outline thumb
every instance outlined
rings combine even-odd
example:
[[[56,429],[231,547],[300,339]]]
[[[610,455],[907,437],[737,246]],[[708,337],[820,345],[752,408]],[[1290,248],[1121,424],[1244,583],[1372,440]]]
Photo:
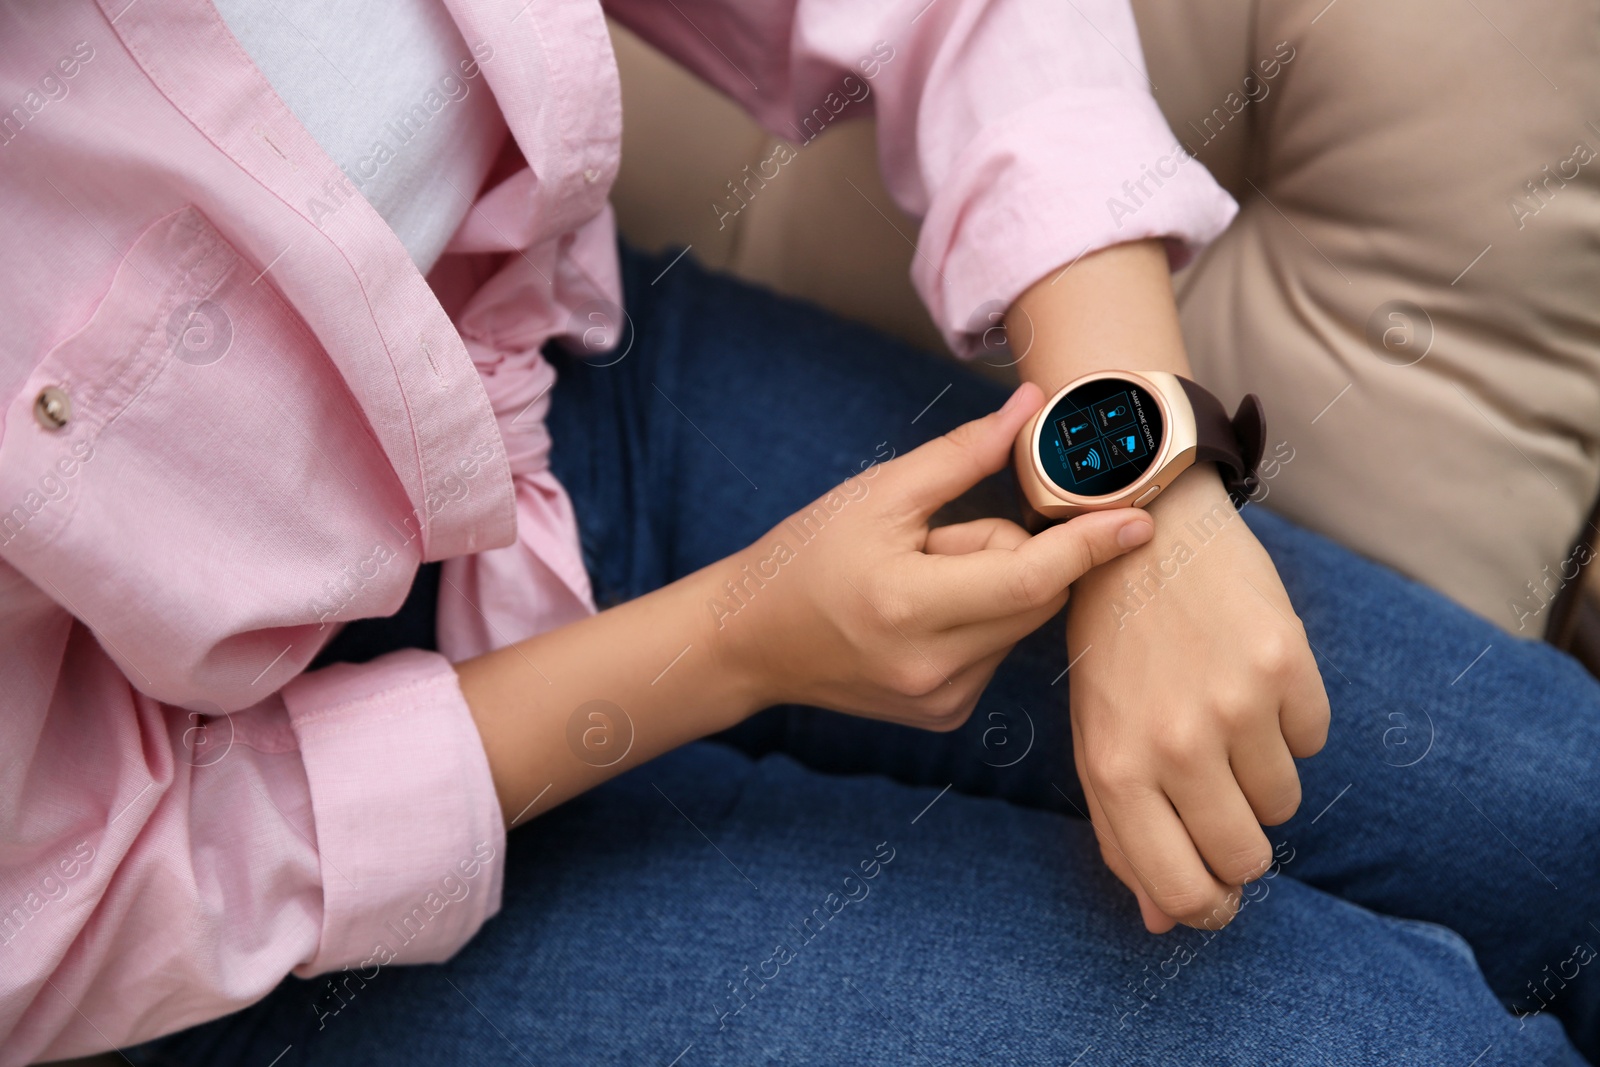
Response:
[[[1038,386],[1024,382],[998,411],[967,423],[887,464],[884,469],[904,492],[915,508],[919,519],[924,521],[943,505],[961,495],[978,482],[1003,468],[1009,459],[1013,443],[1022,426],[1040,407],[1044,397]]]
[[[986,548],[960,555],[938,557],[937,596],[919,609],[919,618],[941,628],[975,622],[1024,616],[1051,603],[1086,572],[1150,540],[1154,524],[1145,511],[1125,508],[1086,514],[1045,530],[1012,548]]]
[[[1018,565],[1035,568],[1050,576],[1052,582],[1064,588],[1093,569],[1149,541],[1155,532],[1153,522],[1146,512],[1129,507],[1086,513],[1045,529],[1014,550]]]

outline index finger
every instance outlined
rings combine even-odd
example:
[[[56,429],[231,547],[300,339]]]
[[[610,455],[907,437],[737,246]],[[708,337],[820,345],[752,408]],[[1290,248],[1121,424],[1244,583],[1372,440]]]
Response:
[[[1191,836],[1167,796],[1157,788],[1151,787],[1112,797],[1097,789],[1107,820],[1128,859],[1158,910],[1186,925],[1214,930],[1230,922],[1238,907],[1236,889],[1221,881],[1207,868]]]
[[[1134,894],[1147,930],[1154,935],[1164,933],[1176,926],[1176,921],[1161,911],[1150,897],[1143,880],[1119,844],[1086,771],[1080,728],[1076,718],[1072,718],[1070,724],[1075,769],[1089,810],[1087,817],[1100,844],[1102,857],[1113,874]],[[1058,792],[1071,803],[1064,792],[1057,787]]]
[[[924,524],[940,507],[964,493],[986,477],[1002,469],[1010,459],[1015,438],[1026,421],[1042,404],[1042,393],[1036,385],[1024,382],[998,411],[964,424],[885,464],[879,477],[887,476],[888,483],[909,506],[910,518]]]

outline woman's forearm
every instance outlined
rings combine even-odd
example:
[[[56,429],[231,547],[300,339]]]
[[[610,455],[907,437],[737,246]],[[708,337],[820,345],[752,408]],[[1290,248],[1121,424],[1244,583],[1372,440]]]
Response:
[[[738,557],[731,557],[653,592],[596,615],[456,665],[461,687],[479,728],[508,829],[614,776],[687,742],[735,725],[758,707],[763,699],[729,638],[729,626],[719,629],[707,604],[727,595],[720,585],[738,572]]]
[[[1047,396],[1075,377],[1102,369],[1156,370],[1188,375],[1190,371],[1181,333],[1165,249],[1161,241],[1147,240],[1113,246],[1087,255],[1032,285],[1012,306],[1005,322],[1011,351],[1022,354],[1017,368],[1022,378],[1038,384]]]

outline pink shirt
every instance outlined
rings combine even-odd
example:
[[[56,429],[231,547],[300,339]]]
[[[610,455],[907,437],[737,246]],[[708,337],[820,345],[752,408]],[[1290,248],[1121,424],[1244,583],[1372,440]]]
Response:
[[[537,349],[619,292],[607,191],[617,169],[621,117],[616,69],[596,0],[447,0],[480,76],[492,90],[516,150],[487,186],[426,281],[389,229],[273,93],[205,0],[25,0],[0,6],[0,323],[0,1060],[1,1065],[77,1055],[177,1030],[252,1003],[284,977],[449,958],[499,906],[505,833],[481,744],[448,663],[592,612],[569,500],[547,470],[543,417],[553,373]],[[962,348],[974,316],[1093,247],[1163,235],[1180,261],[1226,226],[1234,207],[1198,165],[1186,161],[1147,92],[1134,23],[1124,0],[613,0],[608,12],[736,98],[780,135],[869,88],[884,170],[897,201],[924,219],[914,278],[938,324]],[[395,611],[422,560],[447,560],[439,626],[444,655],[404,652],[367,665],[303,671],[341,621]]]

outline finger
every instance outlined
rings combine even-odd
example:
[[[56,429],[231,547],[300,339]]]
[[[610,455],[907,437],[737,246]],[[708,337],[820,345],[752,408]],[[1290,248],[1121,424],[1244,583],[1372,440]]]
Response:
[[[1042,607],[1019,613],[957,626],[943,632],[942,637],[966,651],[967,655],[985,655],[995,651],[1005,651],[1052,619],[1065,605],[1067,595],[1063,592],[1058,598]]]
[[[1176,925],[1176,920],[1162,911],[1151,898],[1110,828],[1102,806],[1086,772],[1076,720],[1073,720],[1071,728],[1075,766],[1089,810],[1086,816],[1095,834],[1103,860],[1111,871],[1135,896],[1146,929],[1153,934],[1165,933]]]
[[[1161,912],[1190,926],[1215,929],[1225,924],[1237,910],[1232,887],[1218,879],[1206,867],[1187,829],[1167,796],[1148,783],[1110,783],[1096,779],[1091,766],[1091,777],[1110,826],[1123,852],[1154,904]]]
[[[1002,408],[982,418],[966,423],[883,466],[880,477],[889,481],[880,483],[900,494],[909,505],[912,521],[925,522],[938,508],[959,496],[985,477],[999,471],[1009,459],[1014,440],[1029,417],[1040,407],[1044,396],[1037,386],[1026,382],[1013,393]]]
[[[1154,528],[1148,515],[1133,508],[1087,513],[1041,532],[1012,549],[987,549],[961,555],[924,557],[925,577],[914,585],[914,607],[930,627],[940,629],[1023,613],[1059,604],[1069,585],[1089,570],[1148,541]]]
[[[1102,858],[1107,866],[1135,898],[1143,922],[1149,932],[1156,934],[1164,933],[1176,926],[1177,921],[1163,912],[1153,901],[1108,830],[1103,831],[1097,830],[1100,840]],[[1098,801],[1092,798],[1092,794],[1085,795],[1094,807],[1098,808]],[[1103,823],[1105,818],[1102,812],[1098,817]]]
[[[1300,805],[1302,793],[1301,785],[1293,758],[1276,721],[1270,719],[1259,729],[1238,740],[1230,753],[1231,772],[1259,824],[1270,826],[1279,825],[1291,818]]]
[[[999,517],[991,517],[930,529],[923,548],[926,554],[961,555],[989,548],[1013,550],[1030,537],[1025,530],[1014,522]]]
[[[1140,917],[1148,932],[1155,934],[1163,934],[1177,926],[1179,922],[1160,910],[1119,853],[1102,850],[1102,855],[1108,866],[1134,897],[1140,912]]]
[[[1272,860],[1271,847],[1251,807],[1225,762],[1218,758],[1211,772],[1202,778],[1187,777],[1167,786],[1167,793],[1192,841],[1214,875],[1228,887],[1241,886],[1264,873]]]
[[[1133,891],[1141,913],[1141,918],[1149,932],[1155,934],[1165,933],[1178,925],[1178,920],[1166,914],[1154,901],[1138,879],[1132,881]]]
[[[988,654],[949,674],[945,683],[923,697],[900,697],[875,710],[875,717],[915,728],[940,732],[952,731],[965,723],[977,705],[988,683],[1011,647],[1007,646],[997,652]]]
[[[1322,749],[1327,739],[1330,719],[1329,699],[1309,645],[1304,651],[1300,663],[1289,678],[1279,716],[1280,729],[1289,751],[1295,758],[1306,758],[1314,755]]]

